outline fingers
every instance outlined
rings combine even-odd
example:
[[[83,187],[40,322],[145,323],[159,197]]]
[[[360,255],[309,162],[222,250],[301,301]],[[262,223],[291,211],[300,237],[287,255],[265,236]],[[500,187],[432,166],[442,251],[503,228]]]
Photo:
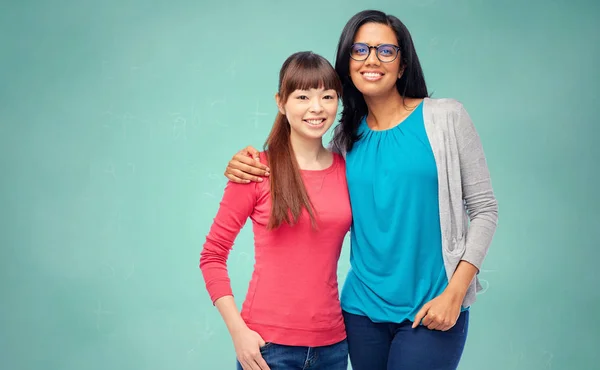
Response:
[[[266,166],[258,161],[256,161],[251,158],[238,154],[229,162],[224,175],[230,180],[237,183],[247,183],[251,181],[257,182],[261,182],[264,180],[260,176],[269,176],[270,169]]]
[[[230,161],[227,168],[236,169],[251,175],[262,176],[267,176],[270,172],[267,166],[259,162],[249,158],[241,157],[244,159],[237,162],[235,158]]]
[[[244,370],[270,370],[270,368],[262,356],[259,351],[259,353],[247,356],[240,362]]]
[[[413,328],[414,328],[418,327],[421,323],[421,322],[426,315],[428,311],[429,307],[429,305],[425,304],[422,308],[417,314],[415,317],[412,327]]]
[[[250,180],[246,180],[238,177],[231,174],[226,171],[224,174],[227,179],[233,182],[241,184],[246,184],[250,182]]]
[[[257,363],[261,370],[270,370],[270,368],[262,356],[262,352],[261,351],[264,346],[266,346],[266,343],[260,335],[259,336],[259,351],[258,355],[255,356],[254,361]]]
[[[456,319],[455,321],[449,320],[447,320],[437,329],[443,331],[447,331],[451,329],[456,323]]]
[[[253,157],[254,159],[258,160],[259,156],[259,151],[254,148],[255,147],[249,146],[242,151],[244,151],[249,155]]]
[[[240,362],[242,365],[243,370],[262,370],[259,366],[253,359],[250,358]]]
[[[228,166],[246,171],[256,175],[263,175],[267,172],[270,172],[268,167],[264,164],[259,161],[259,157],[253,158],[246,156],[242,154],[236,154],[229,162]]]
[[[439,319],[438,319],[434,317],[430,319],[426,325],[424,320],[424,325],[428,326],[426,327],[431,330],[435,330],[439,328],[440,326],[440,324]]]
[[[232,169],[228,167],[228,168],[225,173],[225,176],[230,180],[237,183],[248,183],[252,181],[255,182],[261,182],[264,180],[260,177],[258,177],[247,173],[237,169]]]
[[[430,311],[429,311],[425,317],[424,317],[422,322],[424,326],[431,330],[447,331],[455,325],[455,321],[436,314]]]
[[[262,356],[262,355],[258,354],[259,358],[255,359],[256,362],[260,369],[261,370],[270,370],[270,368]]]
[[[424,318],[423,317],[422,324],[425,326],[431,329],[431,327],[437,326],[438,324],[435,320],[435,316],[432,312],[428,312]]]

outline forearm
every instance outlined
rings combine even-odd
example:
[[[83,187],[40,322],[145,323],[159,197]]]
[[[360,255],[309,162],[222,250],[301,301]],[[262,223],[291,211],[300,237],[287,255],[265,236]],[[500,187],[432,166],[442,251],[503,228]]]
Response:
[[[247,327],[241,316],[238,310],[234,300],[233,296],[227,295],[220,298],[215,301],[215,305],[222,317],[232,337],[239,329]]]
[[[463,300],[466,294],[467,290],[478,271],[477,267],[470,263],[466,261],[462,260],[458,265],[453,275],[450,280],[448,285],[446,291],[453,296],[456,301],[462,303]]]

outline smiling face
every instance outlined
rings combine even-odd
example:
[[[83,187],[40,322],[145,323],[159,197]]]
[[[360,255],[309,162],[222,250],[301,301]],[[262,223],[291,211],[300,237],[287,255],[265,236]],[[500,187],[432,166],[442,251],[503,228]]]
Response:
[[[332,89],[326,90],[322,88],[316,89],[312,88],[308,90],[295,90],[288,97],[286,102],[282,102],[278,94],[276,97],[280,112],[286,116],[291,128],[290,134],[292,138],[312,139],[316,139],[320,140],[333,123],[336,117],[338,105],[338,96],[336,91]]]
[[[371,49],[370,54],[366,60],[362,61],[357,61],[351,58],[349,67],[351,80],[358,90],[367,98],[384,96],[397,93],[396,86],[396,82],[402,75],[405,66],[401,66],[402,55],[398,55],[396,59],[391,62],[387,63],[382,62],[377,58],[375,49]],[[354,38],[354,43],[361,43],[371,46],[378,46],[384,44],[389,44],[398,46],[398,40],[392,28],[384,24],[376,23],[366,23],[359,28]]]

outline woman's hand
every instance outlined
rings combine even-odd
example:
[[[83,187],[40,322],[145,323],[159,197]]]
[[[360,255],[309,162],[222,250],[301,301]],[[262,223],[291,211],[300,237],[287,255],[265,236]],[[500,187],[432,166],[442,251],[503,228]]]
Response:
[[[249,183],[250,181],[261,182],[264,180],[260,176],[269,176],[270,172],[270,169],[259,161],[259,152],[250,145],[232,157],[227,166],[224,175],[231,181],[237,183]]]
[[[244,326],[232,334],[236,354],[239,362],[244,370],[271,370],[261,355],[260,348],[265,345],[265,342],[259,334]]]
[[[452,328],[456,323],[460,314],[462,299],[460,295],[446,290],[437,297],[426,303],[416,315],[412,327],[415,328],[421,323],[429,329],[434,330],[446,331]]]

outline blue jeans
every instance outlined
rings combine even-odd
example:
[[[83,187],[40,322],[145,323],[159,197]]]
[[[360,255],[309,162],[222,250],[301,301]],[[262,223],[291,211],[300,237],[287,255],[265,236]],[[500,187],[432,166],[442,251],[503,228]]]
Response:
[[[469,311],[464,311],[460,315],[454,327],[446,331],[431,330],[422,325],[412,330],[412,322],[406,321],[400,324],[392,323],[374,323],[368,317],[343,312],[346,327],[350,361],[353,370],[455,370],[458,366],[465,344],[468,331]]]
[[[271,370],[347,370],[348,366],[348,345],[346,339],[340,342],[329,346],[313,347],[289,346],[272,343],[269,342],[261,348],[261,354]],[[237,369],[242,370],[241,364],[237,361]]]

